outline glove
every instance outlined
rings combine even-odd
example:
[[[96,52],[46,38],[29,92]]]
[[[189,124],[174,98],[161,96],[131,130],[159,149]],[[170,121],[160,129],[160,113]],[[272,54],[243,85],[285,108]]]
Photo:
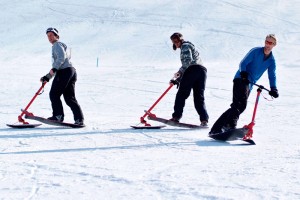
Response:
[[[179,87],[179,83],[180,84],[178,80],[176,79],[177,80],[172,79],[171,81],[170,79],[170,84],[176,85],[178,90]]]
[[[246,84],[249,84],[250,83],[248,79],[248,72],[244,71],[241,71],[240,74],[241,77],[243,82]]]
[[[44,77],[41,77],[40,81],[43,82],[49,82],[49,78],[46,76],[42,76]]]
[[[50,82],[48,81],[52,78],[51,74],[47,73],[49,74],[44,75],[46,76],[41,77],[40,81],[43,82]]]
[[[269,94],[270,95],[275,98],[278,98],[279,96],[279,95],[278,91],[276,87],[271,87],[271,91],[270,89]]]

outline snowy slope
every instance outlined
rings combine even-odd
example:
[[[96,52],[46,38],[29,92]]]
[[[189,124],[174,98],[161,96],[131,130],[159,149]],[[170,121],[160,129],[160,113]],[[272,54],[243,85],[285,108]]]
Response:
[[[1,76],[0,102],[1,108],[0,123],[0,199],[300,199],[300,153],[298,132],[300,111],[299,71],[300,29],[300,2],[295,0],[287,1],[280,0],[268,1],[251,0],[185,1],[111,1],[67,0],[20,1],[1,1],[0,24],[0,58]],[[176,31],[182,32],[185,38],[197,46],[208,72],[206,102],[211,124],[226,110],[231,102],[232,79],[240,61],[251,48],[264,45],[264,36],[274,32],[280,41],[274,49],[277,66],[279,98],[271,101],[260,98],[254,131],[255,146],[246,146],[241,143],[220,143],[207,138],[208,130],[191,130],[169,127],[159,130],[132,130],[129,125],[136,125],[143,114],[168,87],[168,82],[180,66],[179,51],[173,51],[169,36]],[[20,112],[28,103],[40,86],[39,78],[51,69],[51,46],[44,32],[51,25],[59,30],[61,40],[71,49],[72,61],[78,71],[77,98],[85,115],[87,127],[83,129],[68,129],[43,125],[38,128],[22,130],[7,128],[6,123],[15,123]],[[34,114],[47,117],[52,113],[48,95],[51,84],[47,84],[44,93],[37,97],[30,109]],[[177,89],[173,88],[153,110],[156,115],[166,118],[171,116]],[[196,124],[200,123],[190,97],[186,103],[182,121]],[[254,88],[250,97],[247,109],[240,118],[239,127],[248,124],[251,119],[256,93]],[[65,121],[73,122],[71,110],[65,105]],[[269,87],[266,73],[258,83]],[[264,91],[263,96],[270,99],[269,95]]]

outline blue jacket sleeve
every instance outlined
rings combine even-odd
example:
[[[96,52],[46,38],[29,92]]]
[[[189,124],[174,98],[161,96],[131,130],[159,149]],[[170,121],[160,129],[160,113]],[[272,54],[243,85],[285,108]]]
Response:
[[[268,68],[268,75],[270,87],[273,88],[271,87],[277,88],[276,81],[276,64],[274,59],[274,63]]]

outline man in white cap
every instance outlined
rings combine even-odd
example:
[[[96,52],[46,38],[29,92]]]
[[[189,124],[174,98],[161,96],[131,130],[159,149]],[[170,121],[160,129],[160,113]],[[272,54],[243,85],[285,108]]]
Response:
[[[84,119],[83,114],[81,108],[76,99],[75,94],[75,83],[77,80],[77,76],[76,69],[72,65],[68,56],[67,51],[67,46],[63,43],[59,41],[59,34],[57,28],[47,28],[46,33],[49,41],[52,45],[52,60],[53,58],[52,69],[46,75],[41,78],[41,82],[49,81],[52,77],[54,77],[49,95],[50,97],[53,112],[52,117],[47,118],[59,122],[63,122],[64,118],[64,112],[62,103],[60,98],[62,94],[66,103],[71,109],[73,113],[75,124],[80,125],[84,125]]]

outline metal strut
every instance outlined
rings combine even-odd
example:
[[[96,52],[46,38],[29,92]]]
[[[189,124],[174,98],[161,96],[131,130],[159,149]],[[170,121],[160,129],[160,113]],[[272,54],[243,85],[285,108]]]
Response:
[[[46,84],[48,82],[43,82],[41,87],[39,89],[35,94],[34,96],[25,108],[26,109],[22,109],[22,111],[20,115],[18,117],[18,121],[24,124],[29,124],[29,123],[25,121],[22,117],[27,111],[27,110],[36,98],[38,95],[42,94],[42,92],[41,92]]]
[[[170,83],[169,87],[166,90],[155,102],[146,112],[145,110],[145,114],[141,117],[140,118],[140,123],[144,124],[146,126],[151,126],[151,124],[147,123],[147,121],[145,119],[146,116],[150,114],[152,114],[151,111],[159,102],[168,92],[174,85],[173,83]]]
[[[251,122],[247,125],[244,126],[244,128],[248,129],[248,130],[247,134],[243,137],[243,140],[247,140],[252,138],[253,134],[253,128],[255,124],[255,118],[258,105],[259,99],[260,99],[260,95],[263,89],[269,92],[269,90],[264,87],[265,86],[255,84],[254,82],[253,85],[256,85],[258,87],[257,92],[256,100],[253,113]]]

